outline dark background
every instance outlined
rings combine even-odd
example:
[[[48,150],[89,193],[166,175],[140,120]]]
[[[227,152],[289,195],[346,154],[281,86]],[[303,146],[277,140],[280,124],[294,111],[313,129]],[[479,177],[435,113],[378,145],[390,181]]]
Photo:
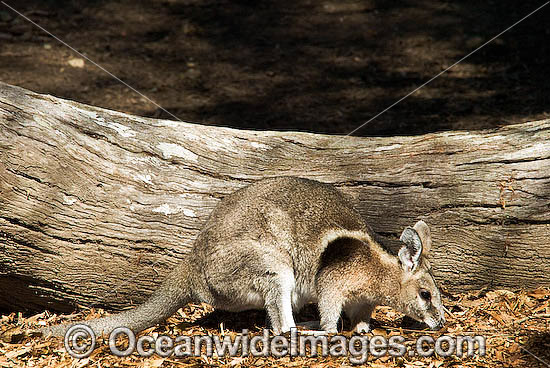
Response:
[[[210,1],[206,0],[112,1],[37,1],[5,0],[11,5],[185,121],[252,129],[291,130],[346,134],[545,2],[541,1],[349,1],[345,0],[309,1]],[[549,5],[456,67],[364,127],[356,135],[406,135],[445,130],[476,130],[550,117],[549,68],[550,9]],[[39,92],[140,115],[166,118],[170,116],[88,62],[82,68],[70,66],[69,59],[80,57],[0,3],[0,80]]]

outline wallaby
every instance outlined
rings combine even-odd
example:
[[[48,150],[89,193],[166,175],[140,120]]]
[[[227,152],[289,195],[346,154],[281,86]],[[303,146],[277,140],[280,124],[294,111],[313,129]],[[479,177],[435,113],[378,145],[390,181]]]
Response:
[[[377,305],[387,305],[435,329],[440,328],[445,322],[443,305],[426,256],[431,246],[430,230],[422,220],[405,229],[399,239],[404,243],[396,256],[384,249],[374,238],[374,234],[361,216],[341,193],[331,185],[295,177],[278,177],[261,180],[237,191],[220,201],[197,238],[190,252],[145,303],[132,310],[99,319],[83,322],[91,327],[96,335],[109,334],[114,328],[123,326],[137,332],[163,321],[189,302],[206,302],[219,309],[233,311],[265,308],[274,334],[285,333],[295,326],[293,313],[310,301],[318,304],[322,329],[329,333],[337,333],[337,324],[343,310],[347,314],[357,332],[368,332],[371,314]],[[58,325],[42,329],[43,334],[63,335],[70,325]]]

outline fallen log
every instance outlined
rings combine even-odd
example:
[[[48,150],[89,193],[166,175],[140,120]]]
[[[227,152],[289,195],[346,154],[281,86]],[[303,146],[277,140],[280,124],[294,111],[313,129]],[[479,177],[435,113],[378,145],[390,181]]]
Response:
[[[349,137],[291,132],[248,131],[133,116],[36,93],[0,83],[0,310],[73,310],[76,304],[117,309],[143,301],[189,248],[219,198],[262,177],[297,175],[331,183],[356,199],[358,209],[381,237],[394,246],[402,229],[421,218],[431,225],[434,242],[432,259],[435,275],[444,289],[454,292],[483,288],[530,288],[550,284],[550,119],[481,132],[449,132],[416,136],[373,138]]]

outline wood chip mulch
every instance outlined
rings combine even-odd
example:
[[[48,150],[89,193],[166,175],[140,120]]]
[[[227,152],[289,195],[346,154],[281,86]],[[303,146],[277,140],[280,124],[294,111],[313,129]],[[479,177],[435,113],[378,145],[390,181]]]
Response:
[[[444,296],[444,303],[451,313],[447,318],[447,325],[437,332],[413,328],[408,319],[386,307],[379,307],[374,316],[374,334],[388,337],[397,334],[404,336],[409,344],[414,344],[414,339],[423,335],[437,336],[481,335],[486,337],[486,356],[464,357],[451,356],[443,357],[435,355],[427,358],[415,356],[396,357],[386,356],[379,358],[369,356],[365,366],[380,368],[384,367],[427,368],[466,367],[533,367],[550,368],[550,288],[539,288],[531,291],[521,290],[515,292],[503,290],[485,291]],[[254,367],[258,366],[279,367],[346,367],[352,365],[347,357],[247,357],[209,356],[179,358],[175,356],[164,358],[155,354],[147,358],[141,357],[135,353],[123,358],[113,355],[109,350],[107,341],[99,339],[98,346],[88,358],[74,359],[66,352],[61,338],[24,337],[20,341],[8,343],[0,341],[0,368],[37,367],[99,367],[236,367]],[[212,312],[212,307],[205,305],[190,305],[180,310],[164,324],[142,332],[152,336],[157,334],[180,335],[225,335],[236,336],[243,329],[248,329],[253,334],[260,334],[265,322],[265,313],[258,311],[239,313]],[[100,310],[91,309],[84,312],[68,316],[61,316],[45,312],[30,316],[23,316],[20,312],[1,316],[0,331],[18,328],[24,331],[51,324],[94,318],[108,314]],[[318,319],[313,307],[298,315],[299,320]],[[349,329],[347,320],[342,327]]]

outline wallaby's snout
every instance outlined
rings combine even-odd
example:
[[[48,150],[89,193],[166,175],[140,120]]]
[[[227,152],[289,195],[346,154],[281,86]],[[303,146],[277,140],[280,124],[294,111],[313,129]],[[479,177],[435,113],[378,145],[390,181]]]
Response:
[[[431,268],[427,268],[421,271],[423,274],[421,277],[421,283],[430,285],[433,291],[431,292],[424,291],[425,294],[429,294],[430,298],[426,298],[427,295],[422,296],[422,290],[420,294],[421,300],[421,307],[427,308],[427,310],[422,321],[428,325],[433,330],[438,330],[442,328],[446,322],[445,317],[445,309],[442,303],[440,293],[431,274]]]
[[[429,318],[425,321],[424,322],[429,326],[431,330],[439,330],[443,328],[446,322],[444,308],[442,308],[442,309]]]
[[[440,308],[433,308],[436,310],[432,311],[429,311],[423,321],[425,323],[429,326],[430,329],[435,330],[440,330],[445,324],[446,322],[444,308],[440,303]]]

